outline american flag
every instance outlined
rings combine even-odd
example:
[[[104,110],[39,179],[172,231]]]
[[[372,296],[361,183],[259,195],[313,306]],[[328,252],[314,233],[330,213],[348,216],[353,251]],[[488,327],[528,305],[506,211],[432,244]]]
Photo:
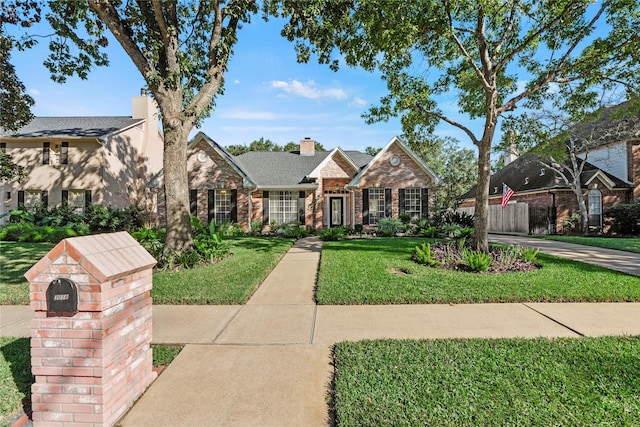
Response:
[[[515,194],[514,190],[513,190],[507,185],[503,183],[503,190],[501,202],[501,207],[504,209],[507,205],[512,196]]]

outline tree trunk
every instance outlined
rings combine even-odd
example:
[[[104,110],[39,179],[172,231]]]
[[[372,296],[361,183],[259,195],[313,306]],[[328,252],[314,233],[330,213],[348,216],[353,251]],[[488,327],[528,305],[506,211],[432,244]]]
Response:
[[[476,250],[486,252],[488,251],[488,218],[489,192],[491,172],[490,155],[492,138],[488,138],[486,133],[478,147],[478,181],[475,205],[474,222],[474,237]]]
[[[185,125],[177,124],[179,120],[163,117],[164,141],[164,157],[163,161],[164,179],[164,189],[166,208],[166,237],[164,253],[192,248],[193,243],[190,219],[187,161],[186,155],[188,134],[189,130]]]
[[[588,234],[589,228],[588,216],[588,212],[584,196],[579,182],[574,184],[574,188],[573,189],[577,199],[579,209],[580,217],[580,230],[582,235]]]

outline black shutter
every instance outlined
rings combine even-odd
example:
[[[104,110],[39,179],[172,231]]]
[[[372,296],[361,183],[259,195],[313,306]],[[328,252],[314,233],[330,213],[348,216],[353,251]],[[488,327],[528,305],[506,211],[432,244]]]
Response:
[[[305,225],[305,191],[299,191],[298,213],[298,220],[301,224]]]
[[[61,202],[63,207],[68,205],[68,199],[69,191],[67,190],[62,190],[62,198]]]
[[[1,142],[0,145],[0,151],[5,152],[6,152],[6,144],[5,142]]]
[[[237,222],[237,189],[232,189],[231,192],[231,210],[230,217],[231,215],[230,221],[233,223]]]
[[[215,190],[213,189],[209,189],[208,192],[207,200],[208,218],[207,220],[209,224],[210,223],[215,220]]]
[[[48,191],[45,190],[41,192],[41,201],[44,206],[44,207],[48,207]]]
[[[370,221],[369,214],[369,190],[365,188],[365,189],[362,190],[362,201],[363,209],[362,207],[363,223],[365,225],[369,225]]]
[[[43,142],[42,159],[42,164],[49,164],[50,148],[50,143],[48,142]]]
[[[18,193],[18,207],[20,208],[24,206],[25,192],[21,190],[19,190]]]
[[[406,189],[402,188],[398,190],[398,196],[399,202],[398,200],[399,208],[399,213],[403,213],[406,211],[405,202],[405,190]]]
[[[265,224],[269,224],[269,191],[263,191],[263,223]]]
[[[390,188],[386,188],[388,189],[385,189],[385,216],[390,217],[392,216],[392,193]]]
[[[85,207],[87,207],[91,205],[92,203],[92,194],[91,190],[85,190]]]
[[[197,216],[197,189],[191,189],[189,193],[190,213],[193,216]]]
[[[429,189],[427,188],[422,188],[421,191],[421,214],[423,218],[428,218],[429,214]]]
[[[61,145],[61,150],[60,163],[63,164],[68,164],[68,151],[69,143],[67,142],[62,142]]]

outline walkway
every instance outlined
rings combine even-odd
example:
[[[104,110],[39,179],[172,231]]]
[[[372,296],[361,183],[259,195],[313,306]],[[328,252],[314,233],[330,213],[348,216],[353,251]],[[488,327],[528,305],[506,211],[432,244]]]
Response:
[[[337,341],[383,338],[500,337],[562,337],[640,334],[640,303],[590,303],[557,304],[549,303],[438,305],[352,306],[316,306],[313,300],[316,273],[320,258],[321,242],[314,238],[300,240],[284,257],[249,301],[244,306],[154,306],[154,343],[178,343],[187,344],[182,352],[152,385],[120,423],[124,427],[157,425],[176,426],[326,426],[330,424],[327,396],[332,378],[331,347]],[[28,336],[31,313],[28,307],[0,306],[0,335]],[[588,259],[593,248],[572,245],[559,249]],[[622,264],[640,266],[640,256],[634,255],[635,259]],[[605,262],[615,266],[620,265],[609,255]],[[548,242],[536,239],[534,243]]]

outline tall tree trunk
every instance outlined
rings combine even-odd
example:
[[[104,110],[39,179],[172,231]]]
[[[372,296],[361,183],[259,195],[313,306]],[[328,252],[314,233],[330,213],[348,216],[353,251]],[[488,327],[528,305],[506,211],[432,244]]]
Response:
[[[474,237],[476,250],[488,252],[488,220],[489,192],[491,172],[490,156],[492,139],[486,132],[478,147],[478,180],[475,205],[474,220]]]
[[[163,161],[164,175],[164,191],[166,203],[166,230],[165,253],[177,250],[190,249],[193,244],[190,220],[189,195],[186,150],[188,134],[190,129],[178,119],[163,116],[164,142],[164,157]]]

